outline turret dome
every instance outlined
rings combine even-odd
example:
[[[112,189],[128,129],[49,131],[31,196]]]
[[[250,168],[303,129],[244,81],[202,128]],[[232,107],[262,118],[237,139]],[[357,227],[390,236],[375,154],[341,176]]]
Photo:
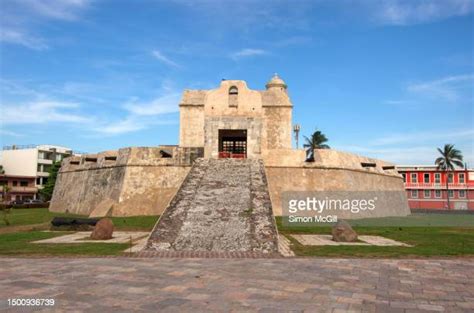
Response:
[[[273,77],[271,79],[266,85],[267,90],[268,89],[273,88],[282,88],[286,90],[287,86],[285,82],[279,77],[277,73],[275,73]]]

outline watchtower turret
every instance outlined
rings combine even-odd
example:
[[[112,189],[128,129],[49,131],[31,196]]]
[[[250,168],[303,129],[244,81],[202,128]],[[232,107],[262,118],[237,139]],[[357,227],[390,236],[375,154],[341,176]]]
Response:
[[[269,90],[280,90],[286,92],[287,90],[287,86],[285,82],[279,77],[277,73],[275,73],[273,77],[271,79],[266,85],[266,89]]]

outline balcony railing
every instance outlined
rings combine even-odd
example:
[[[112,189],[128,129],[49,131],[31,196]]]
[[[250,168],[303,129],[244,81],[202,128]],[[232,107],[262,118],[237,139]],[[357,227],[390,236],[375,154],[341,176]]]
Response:
[[[42,158],[38,158],[38,163],[45,164],[53,164],[53,160],[49,159]]]
[[[409,182],[411,183],[405,183],[405,187],[408,188],[413,188],[428,189],[426,188],[435,189],[443,189],[447,188],[445,183],[413,183]],[[464,189],[468,188],[468,184],[464,183],[449,183],[448,186],[450,188],[455,188]]]
[[[12,186],[11,188],[10,186],[8,192],[11,193],[35,193],[39,190],[38,189],[37,187],[27,186]],[[0,186],[0,192],[3,192],[4,190],[4,186]]]
[[[239,153],[223,152],[219,152],[219,158],[233,158],[242,159],[246,158],[246,154],[244,153]]]

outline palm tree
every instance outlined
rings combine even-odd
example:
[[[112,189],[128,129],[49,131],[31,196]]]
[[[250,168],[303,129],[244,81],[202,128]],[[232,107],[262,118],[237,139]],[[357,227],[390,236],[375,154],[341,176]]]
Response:
[[[435,163],[438,169],[445,171],[446,175],[446,183],[447,205],[448,209],[450,209],[449,187],[448,182],[449,171],[454,171],[455,166],[463,167],[463,158],[462,154],[460,150],[455,149],[453,144],[445,144],[444,149],[437,148],[441,156],[436,159]]]
[[[315,130],[315,132],[311,135],[311,139],[306,136],[304,136],[307,145],[313,149],[330,149],[329,145],[325,144],[328,140],[326,136],[320,131],[319,130]]]

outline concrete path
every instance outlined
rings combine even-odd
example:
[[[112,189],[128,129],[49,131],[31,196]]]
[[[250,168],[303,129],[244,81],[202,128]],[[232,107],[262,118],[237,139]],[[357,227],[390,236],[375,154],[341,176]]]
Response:
[[[33,311],[32,307],[13,310],[7,303],[7,298],[54,298],[56,305],[52,307],[40,307],[35,310],[66,312],[130,312],[134,311],[173,312],[338,312],[474,312],[474,263],[472,259],[434,260],[315,259],[170,259],[150,258],[146,259],[130,258],[52,258],[36,259],[0,258],[0,311],[26,312]]]

